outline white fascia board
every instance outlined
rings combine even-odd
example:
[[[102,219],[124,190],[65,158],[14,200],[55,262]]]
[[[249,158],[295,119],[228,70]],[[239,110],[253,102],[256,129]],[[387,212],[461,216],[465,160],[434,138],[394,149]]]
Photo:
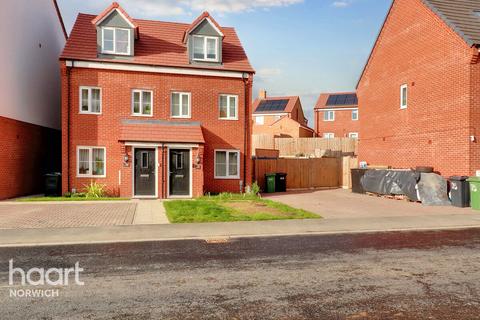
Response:
[[[358,110],[358,106],[357,108],[329,108],[315,109],[315,112],[333,111],[351,111]]]
[[[187,75],[209,76],[216,77],[239,78],[243,78],[245,73],[249,77],[249,72],[243,72],[216,70],[204,70],[189,68],[168,67],[154,66],[132,64],[120,63],[99,62],[83,61],[78,61],[66,60],[66,66],[69,67],[86,68],[110,70],[130,71],[156,73],[178,74]]]

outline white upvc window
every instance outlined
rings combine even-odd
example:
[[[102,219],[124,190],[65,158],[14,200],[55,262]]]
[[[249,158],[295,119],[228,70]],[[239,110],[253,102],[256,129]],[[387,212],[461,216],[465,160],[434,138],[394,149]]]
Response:
[[[234,95],[230,95],[222,94],[219,98],[219,119],[228,120],[238,120],[238,96]]]
[[[81,86],[79,96],[79,112],[83,114],[101,114],[102,110],[102,95],[101,88],[95,87],[91,87]]]
[[[256,116],[255,119],[255,123],[258,125],[264,125],[264,116]]]
[[[153,91],[149,90],[143,90],[134,89],[132,92],[132,115],[137,116],[153,116]]]
[[[171,97],[171,117],[174,118],[191,118],[191,93],[179,92],[172,92]]]
[[[240,179],[240,152],[237,150],[215,150],[215,155],[214,159],[215,167],[215,179]]]
[[[358,110],[352,110],[352,119],[353,121],[357,121],[359,118]]]
[[[335,137],[334,133],[324,133],[323,136],[323,138],[328,139],[333,139]]]
[[[324,114],[324,121],[334,121],[335,119],[335,112],[333,111],[325,111]]]
[[[400,108],[402,109],[406,109],[408,105],[408,86],[409,85],[405,84],[400,87]]]
[[[218,46],[218,37],[213,37],[193,35],[193,59],[203,61],[211,61],[215,62],[219,61]]]
[[[102,27],[102,53],[110,54],[125,55],[130,55],[130,34],[131,30],[122,28]]]
[[[354,139],[358,139],[359,135],[358,132],[350,132],[348,135],[349,138]]]
[[[99,178],[106,177],[106,147],[100,147],[78,146],[77,149],[77,177],[94,177]]]

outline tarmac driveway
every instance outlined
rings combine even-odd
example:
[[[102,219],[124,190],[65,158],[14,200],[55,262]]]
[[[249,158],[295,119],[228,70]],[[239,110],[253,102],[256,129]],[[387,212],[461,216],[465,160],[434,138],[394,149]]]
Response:
[[[446,207],[424,206],[419,203],[415,203],[404,200],[396,200],[353,193],[349,190],[339,189],[332,189],[328,190],[313,190],[298,192],[292,192],[272,194],[263,194],[264,197],[315,213],[319,214],[323,217],[329,219],[362,218],[386,217],[409,216],[430,216],[464,214],[478,214],[480,217],[480,211],[476,211],[469,208],[458,208],[451,206]]]
[[[5,202],[0,204],[0,229],[42,228],[88,227],[95,226],[132,225],[134,218],[137,204],[130,202],[121,202],[107,203],[103,202],[87,203],[75,202],[39,203],[21,203]]]

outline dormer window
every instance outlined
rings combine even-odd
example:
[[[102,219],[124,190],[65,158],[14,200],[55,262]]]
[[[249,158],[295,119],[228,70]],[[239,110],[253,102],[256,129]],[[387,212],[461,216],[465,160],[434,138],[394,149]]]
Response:
[[[130,55],[130,29],[119,28],[103,27],[102,30],[102,53],[109,54],[126,55]]]
[[[218,37],[213,37],[194,35],[193,38],[193,49],[194,51],[193,56],[194,60],[207,61],[218,61]]]

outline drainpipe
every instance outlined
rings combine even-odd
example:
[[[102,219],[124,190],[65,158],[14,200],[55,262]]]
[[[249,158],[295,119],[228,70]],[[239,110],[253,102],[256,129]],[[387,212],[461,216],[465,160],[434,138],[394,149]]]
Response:
[[[71,87],[71,78],[70,71],[71,73],[71,68],[73,68],[73,60],[71,63],[71,67],[67,65],[67,120],[67,192],[70,192],[70,138],[70,117],[71,97],[70,89]]]
[[[248,126],[249,121],[248,114],[249,98],[248,89],[249,81],[249,77],[248,73],[243,73],[244,91],[244,151],[243,164],[244,162],[243,169],[243,188],[245,191],[246,185],[246,175],[247,157],[247,153],[248,145],[247,144],[249,132],[249,124]]]
[[[164,149],[164,143],[162,143],[161,146],[161,159],[162,159],[161,175],[162,187],[161,185],[162,191],[161,195],[162,199],[166,198],[165,185],[165,171],[164,173],[165,168],[165,164]]]

